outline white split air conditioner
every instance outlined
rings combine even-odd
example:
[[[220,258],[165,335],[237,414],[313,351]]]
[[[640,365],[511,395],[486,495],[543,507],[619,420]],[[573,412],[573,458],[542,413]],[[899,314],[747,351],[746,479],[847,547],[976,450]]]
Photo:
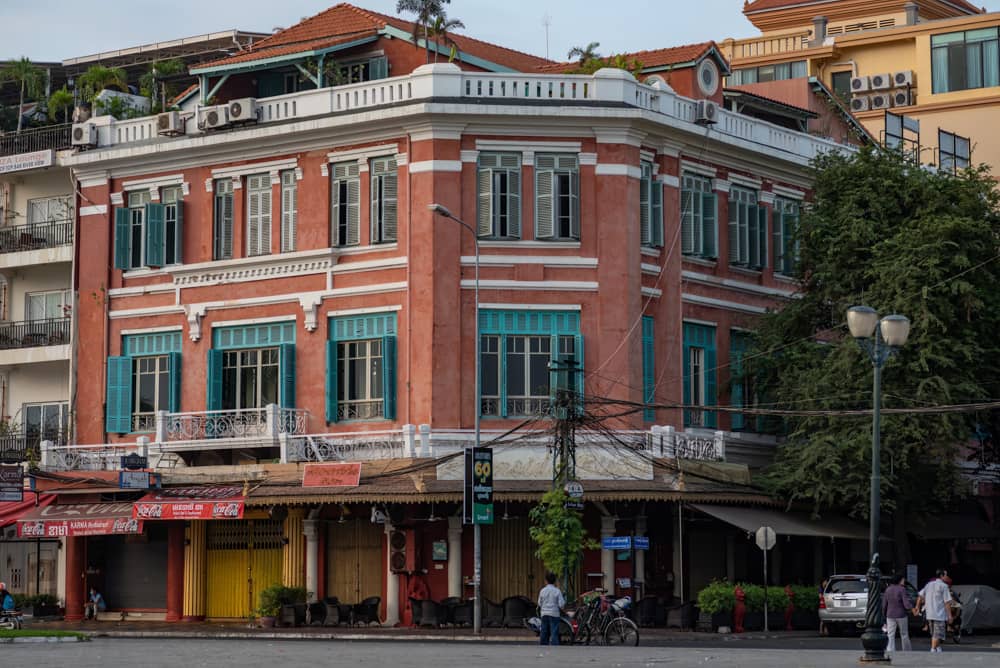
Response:
[[[887,73],[885,74],[878,74],[870,76],[871,90],[887,90],[893,87],[893,75]]]
[[[864,95],[853,97],[850,102],[851,112],[859,112],[868,111],[871,107],[871,101],[870,96]]]
[[[900,71],[893,74],[893,86],[898,88],[906,86],[912,86],[914,83],[914,74],[912,70],[908,70],[904,71]]]
[[[184,121],[181,117],[179,111],[174,110],[161,113],[157,115],[157,134],[163,136],[185,134],[185,125]]]
[[[718,122],[719,110],[717,103],[708,100],[698,100],[695,116],[695,123],[702,125],[711,125]]]
[[[894,107],[900,107],[915,105],[916,94],[911,90],[907,89],[901,89],[892,91],[892,103]]]
[[[255,98],[242,98],[233,100],[227,103],[229,122],[232,123],[257,122],[258,118],[258,113],[257,102]]]
[[[74,124],[72,128],[72,145],[82,147],[96,146],[98,142],[98,131],[96,126],[91,123],[82,123],[78,124]]]
[[[852,77],[850,83],[851,93],[862,93],[871,89],[869,77],[863,76]]]
[[[885,92],[887,93],[879,93],[871,95],[871,109],[887,109],[893,107],[893,97],[892,93]]]
[[[229,124],[227,104],[218,106],[206,107],[201,110],[200,115],[200,127],[203,129],[212,129],[224,127]]]

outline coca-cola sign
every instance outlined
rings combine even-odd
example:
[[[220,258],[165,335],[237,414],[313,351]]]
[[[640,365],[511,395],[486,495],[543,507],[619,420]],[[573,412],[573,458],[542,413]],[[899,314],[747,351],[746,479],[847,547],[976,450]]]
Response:
[[[134,519],[155,520],[242,519],[245,499],[241,496],[242,488],[231,488],[206,488],[204,496],[187,497],[178,493],[176,489],[164,490],[146,495],[134,504],[132,515]],[[195,495],[199,493],[199,488],[185,490]]]

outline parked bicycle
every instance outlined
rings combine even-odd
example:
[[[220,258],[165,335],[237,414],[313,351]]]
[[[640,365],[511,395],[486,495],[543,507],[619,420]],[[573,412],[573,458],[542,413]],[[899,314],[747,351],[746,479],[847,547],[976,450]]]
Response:
[[[600,591],[594,591],[581,596],[579,604],[573,609],[567,610],[561,617],[558,629],[560,644],[593,644],[637,646],[639,642],[638,626],[626,616],[631,604],[631,597],[625,597],[612,601]],[[536,635],[540,634],[541,620],[537,616],[526,620],[526,624]]]

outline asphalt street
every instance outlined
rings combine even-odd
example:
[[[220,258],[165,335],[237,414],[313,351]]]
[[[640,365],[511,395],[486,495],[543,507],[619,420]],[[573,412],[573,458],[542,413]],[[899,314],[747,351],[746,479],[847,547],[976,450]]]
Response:
[[[855,647],[839,649],[765,648],[738,641],[694,647],[668,646],[641,646],[636,648],[574,647],[544,648],[530,645],[503,643],[418,643],[402,641],[359,642],[343,641],[284,641],[199,639],[139,640],[99,638],[87,643],[17,644],[3,646],[0,652],[3,666],[101,668],[128,666],[186,668],[237,666],[244,668],[290,668],[298,666],[360,666],[403,668],[431,666],[437,668],[501,667],[535,665],[579,668],[586,665],[637,668],[708,666],[715,668],[822,668],[858,665],[859,650]],[[959,652],[949,648],[940,654],[918,651],[897,654],[892,665],[907,667],[994,667],[1000,664],[1000,650],[968,647]]]

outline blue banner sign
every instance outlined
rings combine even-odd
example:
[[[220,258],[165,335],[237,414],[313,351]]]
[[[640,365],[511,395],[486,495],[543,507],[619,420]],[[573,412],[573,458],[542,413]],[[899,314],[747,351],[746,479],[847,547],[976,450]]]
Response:
[[[613,536],[611,537],[602,537],[602,549],[609,550],[627,550],[631,549],[631,536]]]
[[[645,536],[637,536],[634,538],[635,550],[649,550],[649,538]]]

